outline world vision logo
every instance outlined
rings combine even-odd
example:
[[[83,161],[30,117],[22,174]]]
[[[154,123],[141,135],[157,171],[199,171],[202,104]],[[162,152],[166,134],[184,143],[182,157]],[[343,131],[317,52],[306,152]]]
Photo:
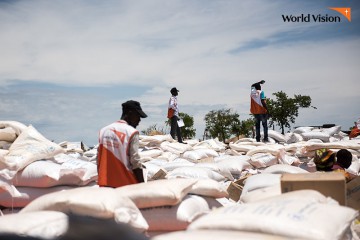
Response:
[[[327,15],[317,14],[302,14],[300,15],[282,15],[283,21],[286,22],[316,22],[320,23],[327,22],[334,23],[341,22],[341,18],[340,16],[336,16],[325,14]],[[329,9],[333,10],[341,14],[350,22],[351,22],[351,8],[341,8],[329,7]]]
[[[330,7],[329,9],[336,11],[340,13],[347,18],[350,23],[351,21],[351,8],[332,8]]]

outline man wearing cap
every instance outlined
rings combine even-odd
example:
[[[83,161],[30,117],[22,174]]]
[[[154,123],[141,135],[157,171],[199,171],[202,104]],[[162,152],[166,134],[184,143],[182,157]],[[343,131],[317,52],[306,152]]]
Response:
[[[139,102],[130,100],[122,104],[122,113],[121,120],[115,122],[101,129],[99,133],[99,143],[97,160],[98,168],[98,186],[114,187],[118,187],[131,184],[139,183],[144,181],[140,159],[138,152],[139,138],[139,132],[135,129],[142,118],[146,118],[147,116],[142,110]]]
[[[179,115],[178,102],[177,98],[179,90],[178,91],[176,87],[173,87],[170,91],[170,92],[172,95],[169,100],[168,107],[168,118],[169,118],[171,122],[171,127],[170,134],[174,140],[175,138],[175,132],[179,143],[183,143],[181,134],[181,130],[177,122],[179,119]]]
[[[254,116],[255,117],[256,139],[257,142],[260,142],[260,123],[262,123],[264,131],[264,139],[263,137],[264,142],[268,142],[268,131],[267,120],[269,115],[265,97],[264,91],[261,90],[261,84],[265,84],[265,80],[262,80],[258,82],[251,85],[251,92],[250,96],[251,100],[250,111]]]

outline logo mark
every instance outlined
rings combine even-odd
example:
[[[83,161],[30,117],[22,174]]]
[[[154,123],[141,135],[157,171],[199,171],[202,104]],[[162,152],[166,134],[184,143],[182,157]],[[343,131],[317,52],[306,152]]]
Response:
[[[347,18],[350,23],[351,21],[351,8],[337,8],[329,7],[329,9],[336,11],[340,13]]]

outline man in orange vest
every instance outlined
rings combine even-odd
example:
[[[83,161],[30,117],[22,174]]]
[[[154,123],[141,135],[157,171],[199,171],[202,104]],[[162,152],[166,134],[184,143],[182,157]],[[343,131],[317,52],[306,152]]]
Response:
[[[172,95],[169,100],[168,107],[168,119],[169,117],[171,126],[170,134],[174,140],[175,138],[175,133],[177,136],[178,142],[180,143],[184,143],[182,139],[180,126],[178,126],[179,114],[178,102],[177,98],[179,90],[178,91],[176,87],[173,87],[170,91],[170,92]]]
[[[255,119],[256,135],[256,141],[259,142],[261,137],[260,132],[260,123],[262,123],[264,131],[264,135],[263,138],[264,142],[268,142],[268,128],[267,124],[268,114],[268,109],[266,104],[266,100],[264,92],[261,89],[261,84],[265,84],[265,80],[260,80],[262,81],[252,84],[251,89],[251,95],[250,93],[251,101],[250,112],[254,115]]]
[[[139,138],[139,132],[135,129],[142,118],[146,118],[147,116],[142,109],[139,102],[130,100],[122,104],[122,113],[121,120],[115,122],[101,129],[99,133],[99,143],[97,160],[98,168],[98,186],[116,187],[143,182],[144,182],[142,166],[138,152]]]

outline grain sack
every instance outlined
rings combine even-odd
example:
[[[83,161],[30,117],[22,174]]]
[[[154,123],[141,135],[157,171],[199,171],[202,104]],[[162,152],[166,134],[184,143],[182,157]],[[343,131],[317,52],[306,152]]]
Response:
[[[304,139],[305,141],[309,140],[316,139],[320,140],[324,142],[329,142],[330,135],[328,133],[322,132],[310,131],[312,132],[309,132],[301,133],[301,135]]]
[[[10,127],[5,127],[7,128],[0,128],[0,141],[13,142],[16,138],[17,137],[16,133],[14,129]]]
[[[0,163],[4,161],[4,156],[8,154],[9,152],[9,150],[4,149],[0,149],[0,158],[3,160],[0,160]]]
[[[282,134],[276,131],[269,129],[268,132],[268,136],[277,141],[278,142],[283,142],[281,143],[285,142],[285,136]]]
[[[27,126],[19,122],[15,121],[0,121],[0,128],[4,128],[11,127],[15,132],[18,137],[22,132],[23,131],[27,128]]]
[[[210,157],[216,157],[220,155],[214,150],[212,149],[203,148],[199,148],[201,149],[197,149],[184,152],[182,156],[183,157],[190,160],[190,161],[197,162],[198,160]]]
[[[299,165],[301,163],[298,157],[289,155],[288,153],[283,150],[280,150],[278,156],[278,161],[280,164],[295,165]]]
[[[143,135],[139,135],[139,143],[140,147],[145,147],[143,146],[152,147],[158,147],[163,142],[174,142],[170,134],[166,134],[168,135],[157,135],[151,136]]]
[[[256,189],[252,191],[246,193],[241,196],[238,202],[241,203],[249,203],[259,201],[270,198],[276,196],[281,195],[281,188],[280,184],[278,185],[276,185],[262,188]]]
[[[218,167],[224,172],[230,172],[232,175],[237,177],[240,176],[243,170],[253,168],[251,164],[250,163],[250,157],[248,156],[241,155],[239,156],[230,156],[224,157],[219,160],[216,159]]]
[[[160,155],[162,156],[160,156],[155,159],[159,159],[166,160],[168,162],[174,161],[175,159],[179,157],[179,155],[169,152],[164,152]]]
[[[169,233],[164,234],[153,237],[151,240],[179,240],[183,239],[190,240],[236,240],[240,239],[253,240],[289,240],[289,238],[280,236],[276,236],[268,234],[256,233],[241,231],[214,230],[208,229],[210,230],[198,230],[184,231],[180,231]]]
[[[281,173],[307,173],[309,172],[305,170],[298,167],[285,164],[277,164],[268,167],[264,169],[262,173],[283,174]]]
[[[41,187],[45,188],[55,186],[64,185],[68,185],[83,186],[97,180],[97,166],[92,163],[77,159],[72,159],[62,164],[58,164],[51,161],[37,161],[30,164],[16,174],[12,181],[15,186],[36,187]]]
[[[56,155],[64,152],[64,149],[59,146],[59,145],[48,140],[43,136],[33,127],[29,126],[20,134],[11,146],[8,154],[4,158],[5,162],[4,163],[8,168],[14,171],[14,174],[28,165],[33,162],[42,159],[47,159],[51,158]]]
[[[281,178],[281,174],[280,174],[261,173],[263,174],[258,174],[250,176],[244,181],[244,186],[240,197],[240,201],[248,194],[253,191],[259,189],[275,186],[280,186]]]
[[[209,169],[218,173],[223,176],[227,179],[231,181],[235,180],[234,179],[234,178],[230,171],[227,167],[228,166],[224,167],[220,165],[219,166],[217,162],[201,162],[196,164],[196,167],[205,168]]]
[[[248,162],[256,168],[262,168],[277,164],[278,162],[277,157],[269,153],[257,153],[253,155],[252,154],[250,161]]]
[[[226,146],[224,143],[219,141],[218,138],[214,138],[216,139],[211,139],[205,140],[193,146],[193,149],[205,148],[209,148],[214,150],[218,152],[225,150]]]
[[[158,170],[162,170],[161,169],[165,171],[163,168],[157,165],[153,164],[149,162],[143,163],[144,167],[145,165],[146,171],[146,179],[149,180],[158,172],[160,171]]]
[[[224,181],[225,177],[218,173],[210,169],[193,166],[194,167],[180,167],[173,170],[169,172],[168,173],[166,177],[168,179],[182,178],[201,179],[212,179],[216,181]]]
[[[37,198],[44,195],[55,192],[72,189],[75,187],[67,186],[59,186],[46,188],[24,187],[16,187],[16,188],[12,185],[13,189],[1,189],[0,187],[0,206],[11,208],[22,208],[24,207]]]
[[[217,208],[223,206],[212,198],[204,198],[199,196],[193,195],[187,195],[179,204],[172,206],[163,206],[159,207],[147,208],[140,209],[143,216],[149,225],[149,231],[172,231],[183,230],[187,228],[189,224],[199,217],[209,212],[213,208]]]
[[[11,214],[0,217],[0,232],[3,234],[10,234],[17,235],[25,237],[32,237],[42,239],[55,239],[63,234],[67,231],[68,227],[68,216],[62,212],[52,211],[38,211],[36,212],[30,212],[22,214]]]
[[[350,166],[346,171],[356,176],[358,176],[360,171],[360,161],[357,156],[352,155],[354,156],[353,157],[352,162]]]
[[[277,155],[279,153],[280,149],[284,149],[284,146],[279,144],[270,144],[272,145],[267,145],[257,146],[256,148],[249,151],[248,151],[246,155],[249,156],[251,156],[257,153],[269,153],[273,155]]]
[[[328,143],[317,143],[311,142],[313,143],[308,142],[305,147],[305,150],[308,151],[312,151],[323,148],[332,149],[346,149],[351,150],[349,149],[358,150],[360,149],[360,144],[355,141],[347,140],[349,141],[344,141]]]
[[[186,151],[188,151],[192,149],[192,147],[187,144],[184,144],[176,142],[162,142],[160,145],[160,147],[163,151],[167,151],[178,155],[178,156]]]
[[[256,148],[256,146],[245,143],[246,144],[239,142],[241,143],[229,143],[229,147],[232,149],[236,151],[243,152],[247,153],[247,152]]]
[[[155,158],[159,156],[163,153],[163,151],[159,149],[144,149],[141,151],[139,151],[139,155],[141,159]]]
[[[259,232],[296,238],[315,239],[342,239],[349,229],[352,222],[358,214],[358,212],[350,208],[332,204],[327,204],[319,203],[311,199],[304,198],[299,201],[296,199],[291,199],[271,201],[271,200],[266,201],[235,205],[216,209],[204,216],[194,221],[188,228],[189,230],[208,229],[216,229]]]
[[[322,132],[327,133],[331,136],[335,136],[334,135],[339,133],[341,129],[341,126],[333,126],[335,127],[328,128],[324,128],[323,127]]]
[[[285,133],[284,137],[285,143],[289,144],[297,142],[297,140],[295,134],[292,132],[288,132],[290,133]]]
[[[192,187],[197,181],[196,179],[159,179],[161,180],[156,180],[145,183],[141,183],[124,186],[115,189],[115,191],[121,195],[128,197],[133,201],[138,208],[145,208],[161,206],[168,205],[175,205],[179,203],[188,193]]]
[[[99,188],[89,187],[82,187],[69,190],[47,194],[36,199],[23,208],[18,214],[45,210],[60,211],[58,212],[71,213],[83,216],[89,216],[97,218],[114,219],[118,222],[122,222],[126,224],[129,224],[137,229],[141,226],[144,232],[148,227],[140,212],[133,202],[128,198],[120,194],[112,188],[103,187]],[[117,214],[114,213],[118,210]]]
[[[181,158],[177,158],[171,162],[165,163],[166,164],[162,165],[163,169],[167,171],[168,172],[173,171],[175,169],[182,167],[188,167],[195,166],[195,163],[192,162],[186,159]]]
[[[200,179],[193,185],[192,185],[191,189],[188,194],[194,194],[203,196],[208,197],[219,198],[228,197],[228,195],[227,188],[225,184],[211,179]]]
[[[313,127],[299,127],[295,129],[294,128],[293,132],[299,134],[301,134],[306,132],[310,132],[315,128]]]

